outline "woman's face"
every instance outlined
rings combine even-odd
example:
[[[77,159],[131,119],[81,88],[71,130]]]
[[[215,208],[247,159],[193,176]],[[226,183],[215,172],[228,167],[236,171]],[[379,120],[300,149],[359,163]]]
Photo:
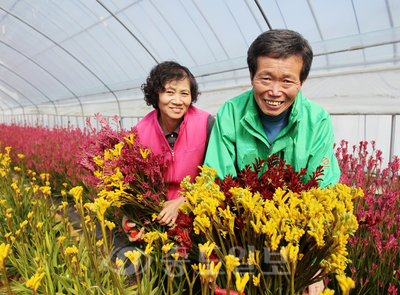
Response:
[[[158,105],[160,113],[161,118],[161,122],[165,125],[178,124],[187,111],[192,101],[190,89],[190,83],[188,79],[183,79],[183,80],[167,82],[165,86],[165,92],[159,94],[159,98]],[[161,127],[165,128],[164,126]]]

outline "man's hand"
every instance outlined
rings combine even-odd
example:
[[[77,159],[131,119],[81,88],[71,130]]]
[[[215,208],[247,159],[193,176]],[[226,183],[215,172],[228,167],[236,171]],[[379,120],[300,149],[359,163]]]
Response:
[[[181,196],[176,199],[170,201],[166,201],[164,204],[164,208],[163,209],[160,213],[157,218],[157,221],[162,225],[166,225],[171,226],[175,224],[176,219],[178,215],[178,212],[179,206],[185,202],[185,196]]]
[[[137,236],[132,237],[131,233],[136,233],[136,224],[132,222],[124,215],[123,214],[122,223],[122,227],[124,231],[127,235],[130,242],[134,242],[142,239],[143,236],[145,231],[144,227],[142,227],[140,231],[135,235]]]

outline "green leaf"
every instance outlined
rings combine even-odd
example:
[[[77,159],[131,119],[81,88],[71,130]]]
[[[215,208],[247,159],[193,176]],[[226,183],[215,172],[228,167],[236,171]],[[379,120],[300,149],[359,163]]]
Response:
[[[83,294],[79,294],[78,291],[71,288],[67,288],[69,289],[67,290],[76,295],[81,295]]]

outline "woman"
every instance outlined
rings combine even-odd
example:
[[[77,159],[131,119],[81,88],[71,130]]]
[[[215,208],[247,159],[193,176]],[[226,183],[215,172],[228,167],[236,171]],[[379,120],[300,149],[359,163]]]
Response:
[[[175,62],[169,61],[157,65],[151,71],[145,83],[141,86],[147,105],[153,106],[155,110],[151,112],[137,124],[140,139],[144,144],[149,145],[154,153],[163,154],[166,150],[166,159],[170,161],[166,178],[169,184],[168,189],[168,200],[165,204],[157,219],[160,224],[172,226],[175,222],[178,215],[178,208],[185,200],[184,196],[179,194],[180,182],[189,174],[192,180],[199,174],[198,166],[203,164],[208,138],[215,120],[209,113],[195,108],[192,104],[196,102],[199,94],[197,82],[189,70]],[[136,231],[135,224],[131,222],[124,216],[123,223],[128,234]],[[144,232],[144,228],[133,238],[128,235],[130,241],[135,241],[141,238]]]

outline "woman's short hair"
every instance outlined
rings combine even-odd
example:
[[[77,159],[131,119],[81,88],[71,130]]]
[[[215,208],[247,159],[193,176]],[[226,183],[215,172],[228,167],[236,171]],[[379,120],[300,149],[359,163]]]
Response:
[[[277,29],[264,32],[257,37],[248,50],[247,61],[252,78],[253,78],[257,71],[257,61],[259,56],[267,56],[273,58],[287,58],[291,56],[297,56],[302,58],[303,63],[300,75],[300,80],[302,84],[308,76],[311,67],[313,56],[312,48],[307,40],[300,34],[294,31],[283,29]]]
[[[199,94],[198,85],[192,73],[186,67],[182,66],[176,62],[170,61],[165,61],[153,67],[145,83],[141,85],[141,89],[145,96],[145,101],[148,106],[152,106],[156,109],[158,109],[159,93],[165,92],[165,85],[172,81],[180,81],[184,79],[188,79],[189,80],[191,96],[191,103],[195,103]]]

